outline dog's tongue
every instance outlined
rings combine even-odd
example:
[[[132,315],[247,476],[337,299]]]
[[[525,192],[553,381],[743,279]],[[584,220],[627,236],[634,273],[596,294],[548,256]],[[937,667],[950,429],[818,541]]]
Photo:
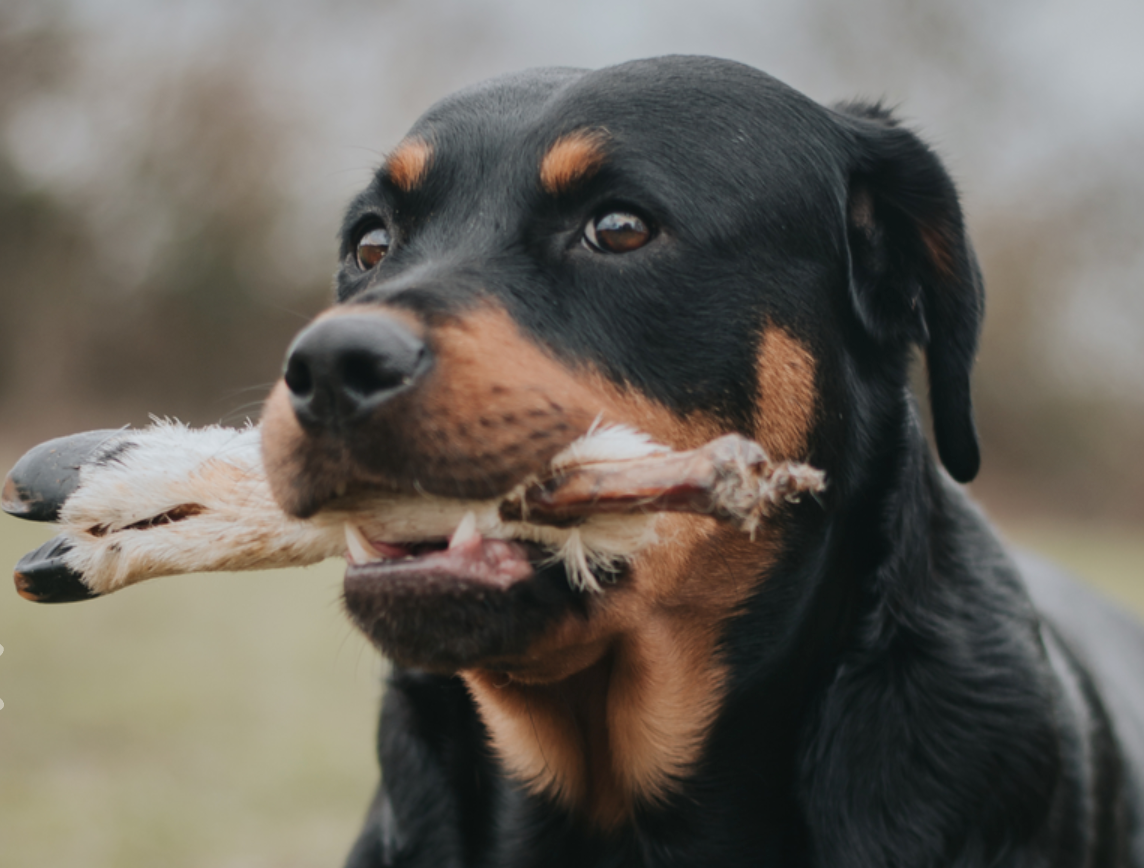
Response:
[[[351,563],[347,570],[347,581],[360,582],[423,582],[430,587],[445,582],[502,590],[533,575],[534,569],[530,561],[528,549],[522,543],[493,539],[485,539],[474,533],[465,540],[440,551],[432,551],[415,556],[391,558],[363,563]]]
[[[541,555],[537,547],[510,540],[484,539],[475,534],[450,548],[428,551],[416,545],[405,546],[410,555],[348,565],[344,580],[344,602],[348,615],[382,652],[396,661],[456,670],[487,656],[500,657],[512,650],[521,635],[534,628],[531,608],[518,611],[521,599],[534,600],[537,590],[532,581],[539,575],[532,562]]]

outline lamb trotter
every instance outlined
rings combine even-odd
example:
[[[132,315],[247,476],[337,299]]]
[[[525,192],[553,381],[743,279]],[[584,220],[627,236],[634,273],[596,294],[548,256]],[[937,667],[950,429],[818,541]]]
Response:
[[[3,510],[25,520],[59,522],[62,533],[17,563],[15,581],[20,595],[39,602],[62,602],[84,599],[145,579],[182,572],[261,568],[311,563],[342,552],[343,516],[403,515],[407,528],[425,505],[424,499],[384,494],[364,495],[304,521],[285,516],[272,501],[262,469],[256,430],[196,429],[162,424],[148,429],[88,432],[37,445],[16,463],[3,488]],[[805,464],[771,462],[759,445],[739,435],[726,435],[692,451],[672,452],[654,446],[641,457],[608,458],[609,449],[594,448],[556,458],[549,477],[524,485],[500,500],[457,504],[457,509],[489,510],[508,539],[547,526],[547,544],[559,545],[567,528],[589,529],[592,516],[689,512],[728,520],[752,535],[760,520],[784,503],[823,489],[823,473]],[[204,493],[204,462],[234,462],[234,471],[217,475],[223,488]],[[212,520],[240,533],[232,539],[196,530],[200,522]],[[172,449],[183,454],[186,480],[170,475]],[[64,507],[83,495],[88,503],[69,519]],[[113,473],[118,482],[101,490],[98,481]],[[210,548],[196,557],[198,539],[211,539]],[[591,431],[578,443],[593,443]],[[133,496],[135,504],[116,499]],[[132,459],[142,463],[134,473]]]
[[[773,464],[758,444],[737,434],[728,434],[691,451],[658,454],[646,458],[585,464],[573,467],[525,488],[521,494],[508,497],[499,508],[503,520],[569,526],[591,515],[609,513],[666,512],[691,512],[734,521],[751,533],[759,520],[783,502],[795,502],[803,493],[817,494],[825,488],[823,473],[807,465],[788,462]]]

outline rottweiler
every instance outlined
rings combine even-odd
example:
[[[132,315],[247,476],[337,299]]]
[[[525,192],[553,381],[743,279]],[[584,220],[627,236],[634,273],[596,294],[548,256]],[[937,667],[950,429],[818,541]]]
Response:
[[[541,471],[555,454],[600,421],[633,427],[679,450],[734,431],[758,441],[772,456],[805,460],[826,471],[827,491],[781,510],[752,539],[706,517],[672,516],[654,546],[583,592],[540,552],[494,540],[466,547],[464,558],[398,539],[374,540],[378,560],[349,567],[345,595],[350,616],[394,662],[379,726],[381,782],[348,866],[372,866],[657,866],[1144,866],[1144,631],[1046,565],[1012,556],[961,488],[980,468],[969,381],[983,313],[983,283],[953,183],[934,152],[879,104],[820,105],[754,68],[713,58],[665,57],[596,70],[546,69],[501,77],[442,99],[420,119],[349,208],[342,228],[336,306],[297,338],[263,415],[263,451],[272,488],[285,511],[305,517],[348,488],[375,488],[461,498],[496,496]],[[936,460],[910,386],[911,359],[919,347],[925,358]],[[509,577],[495,586],[469,577],[492,563]]]
[[[820,105],[761,72],[723,59],[666,56],[593,71],[547,68],[498,78],[441,100],[419,120],[348,209],[341,234],[336,304],[296,338],[261,419],[262,465],[279,508],[298,520],[327,515],[351,494],[484,502],[541,479],[555,459],[596,430],[628,431],[681,452],[732,434],[757,442],[772,460],[805,462],[826,474],[821,494],[784,503],[748,534],[713,515],[661,515],[653,540],[629,557],[570,566],[537,540],[483,537],[467,516],[437,538],[377,534],[352,516],[345,600],[350,617],[393,662],[378,732],[382,778],[348,868],[602,868],[1144,866],[1144,630],[1049,565],[1009,553],[962,488],[980,469],[969,382],[983,314],[983,284],[953,182],[932,150],[879,104]],[[918,352],[926,363],[935,458],[909,376]],[[58,594],[88,595],[74,575],[42,568]]]

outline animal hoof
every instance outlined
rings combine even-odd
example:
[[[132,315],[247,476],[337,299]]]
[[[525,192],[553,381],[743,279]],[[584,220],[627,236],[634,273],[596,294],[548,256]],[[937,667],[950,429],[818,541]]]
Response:
[[[123,433],[119,430],[97,430],[50,440],[31,449],[16,463],[6,478],[0,498],[0,507],[6,513],[26,520],[44,522],[56,521],[63,505],[79,486],[81,466],[102,455],[106,455],[106,447],[116,436]]]
[[[70,602],[97,597],[83,582],[79,574],[70,569],[64,562],[64,556],[70,548],[62,537],[55,537],[22,558],[16,565],[14,579],[17,591],[24,598],[35,602],[50,603]]]

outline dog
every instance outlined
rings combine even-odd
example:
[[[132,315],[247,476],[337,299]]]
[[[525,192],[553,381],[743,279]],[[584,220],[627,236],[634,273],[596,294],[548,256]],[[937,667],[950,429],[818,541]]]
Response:
[[[555,68],[499,78],[442,100],[422,117],[349,209],[342,230],[336,306],[297,338],[263,416],[263,451],[272,491],[287,513],[308,517],[345,489],[420,491],[447,498],[496,496],[540,471],[554,454],[599,421],[630,426],[680,450],[730,431],[754,438],[774,457],[807,460],[826,471],[826,492],[780,511],[751,540],[706,517],[675,516],[657,544],[583,594],[531,549],[497,540],[468,546],[463,556],[397,539],[373,540],[377,559],[348,568],[345,599],[352,618],[395,663],[380,720],[381,783],[348,866],[845,866],[1144,865],[1144,631],[1046,565],[1011,556],[960,488],[980,467],[969,382],[983,311],[983,284],[953,184],[936,155],[880,105],[821,106],[755,69],[722,60],[672,56],[588,72]],[[925,353],[938,466],[929,450],[907,376],[915,346]]]
[[[821,494],[785,502],[748,533],[714,516],[682,512],[659,516],[653,540],[629,556],[587,564],[579,576],[541,540],[486,536],[466,517],[433,538],[379,534],[354,512],[344,601],[352,619],[393,662],[377,736],[382,776],[348,868],[784,866],[1144,866],[1144,630],[1046,564],[1009,553],[961,488],[980,468],[969,381],[983,313],[983,285],[953,182],[934,153],[879,104],[820,105],[759,71],[730,61],[670,56],[591,71],[552,68],[498,78],[439,101],[416,124],[349,208],[342,228],[336,304],[296,337],[260,421],[261,457],[273,500],[298,523],[318,521],[357,495],[488,502],[545,477],[554,459],[597,430],[626,430],[680,452],[733,433],[757,442],[773,460],[807,462],[826,474]],[[935,459],[908,379],[916,349],[927,363]]]

